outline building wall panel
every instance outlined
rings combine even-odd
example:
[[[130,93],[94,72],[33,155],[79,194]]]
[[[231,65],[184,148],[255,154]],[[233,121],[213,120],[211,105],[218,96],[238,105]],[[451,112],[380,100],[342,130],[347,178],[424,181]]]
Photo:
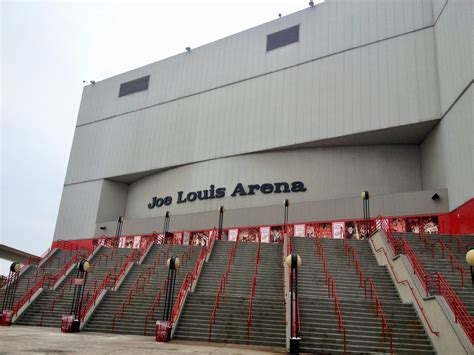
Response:
[[[447,187],[450,198],[450,211],[458,207],[465,202],[474,197],[474,145],[472,137],[474,136],[474,114],[473,110],[474,92],[472,84],[469,89],[446,116],[430,134],[420,146],[422,171],[423,187],[429,189]]]
[[[220,89],[77,128],[66,179],[66,184],[110,177],[232,155],[247,153],[260,149],[268,149],[313,141],[440,118],[440,110],[437,100],[435,50],[432,29],[428,29],[358,49]],[[354,109],[362,98],[363,111]],[[364,73],[365,77],[353,75],[356,71]],[[414,43],[413,47],[407,46],[410,41]]]
[[[438,66],[440,100],[443,113],[451,106],[461,93],[474,78],[473,52],[473,26],[474,2],[469,0],[449,0],[434,28],[436,44],[436,54]]]
[[[97,83],[84,89],[83,104],[80,109],[78,121],[79,125],[181,97],[227,84],[320,57],[428,26],[432,24],[432,15],[431,0],[389,0],[383,1],[364,0],[355,2],[344,0],[332,0],[319,4],[313,8],[309,8],[194,49],[189,53],[185,52]],[[300,23],[300,42],[271,51],[266,53],[266,35]],[[118,99],[119,84],[150,74],[150,87],[148,91],[126,96]]]
[[[54,235],[54,240],[63,239],[78,239],[95,236],[95,227],[99,205],[100,196],[102,185],[102,181],[95,181],[93,182],[84,183],[64,187],[61,199],[58,217]]]
[[[418,146],[375,146],[371,147],[351,147],[308,149],[246,155],[209,161],[187,165],[148,176],[130,184],[125,218],[134,219],[163,215],[168,208],[174,214],[185,214],[213,210],[217,210],[218,206],[223,205],[228,209],[234,209],[276,204],[287,198],[295,202],[318,200],[327,200],[359,195],[360,191],[368,189],[377,194],[405,191],[416,191],[421,189],[421,179]],[[263,194],[259,192],[252,196],[230,196],[238,181],[245,185],[281,182],[303,181],[308,191],[300,193]],[[209,189],[210,184],[220,187],[226,187],[226,198],[189,202],[177,204],[177,191],[189,192]],[[170,195],[173,199],[173,204],[149,210],[147,206],[153,196],[162,197]]]

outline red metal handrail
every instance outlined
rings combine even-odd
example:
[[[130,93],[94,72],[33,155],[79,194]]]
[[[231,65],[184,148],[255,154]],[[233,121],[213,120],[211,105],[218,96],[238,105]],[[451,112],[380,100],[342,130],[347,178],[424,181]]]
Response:
[[[161,285],[149,310],[146,315],[144,325],[144,335],[146,335],[147,329],[148,321],[150,317],[155,318],[155,313],[156,307],[160,306],[161,298],[162,294],[166,291],[168,279],[166,278],[165,278]],[[115,325],[115,313],[114,311],[113,326],[112,331],[114,331]],[[123,310],[122,312],[122,319],[123,317]]]
[[[209,324],[209,328],[208,341],[211,342],[212,332],[212,326],[216,321],[216,315],[221,296],[225,289],[225,285],[226,285],[231,266],[233,262],[236,251],[238,244],[239,240],[238,237],[229,254],[229,259],[225,271],[221,277],[219,281],[219,286],[215,298],[213,310],[210,319]]]
[[[28,302],[30,301],[32,296],[41,288],[43,288],[47,281],[50,286],[51,282],[56,283],[57,280],[62,277],[71,266],[78,261],[80,255],[76,254],[68,263],[64,265],[62,269],[61,269],[53,276],[47,275],[43,275],[43,277],[35,282],[35,283],[17,303],[13,307],[14,314],[16,315],[21,308]]]
[[[174,305],[171,313],[170,320],[170,326],[173,327],[173,326],[178,319],[181,312],[182,308],[184,305],[185,296],[189,290],[190,280],[190,275],[186,274]]]
[[[346,328],[344,324],[341,309],[338,298],[334,278],[330,275],[329,275],[327,280],[328,294],[328,298],[333,298],[334,300],[334,307],[336,315],[338,319],[338,332],[343,334],[344,355],[345,353],[346,355],[347,351],[347,350]]]
[[[85,305],[81,309],[79,313],[79,318],[82,322],[85,316],[93,306],[95,306],[97,300],[99,296],[105,289],[109,287],[111,280],[111,272],[109,272],[103,279],[101,283],[94,291],[91,297],[86,301]]]
[[[380,313],[381,317],[382,323],[382,336],[384,336],[384,338],[387,333],[388,334],[390,339],[390,353],[393,354],[393,345],[392,332],[386,320],[385,314],[379,299],[372,279],[370,277],[369,281],[371,301],[373,298],[375,301],[375,305],[376,317],[378,318]]]
[[[445,252],[447,252],[450,258],[451,271],[454,272],[455,266],[459,272],[460,279],[462,288],[464,285],[464,279],[469,277],[469,274],[467,272],[459,262],[450,249],[448,245],[442,240],[430,241],[425,233],[420,233],[418,236],[419,240],[423,240],[425,248],[428,250],[431,248],[432,260],[435,260],[435,246],[440,244],[442,256],[443,260],[445,257]]]
[[[474,322],[473,318],[448,281],[439,273],[434,273],[436,280],[439,294],[443,296],[453,312],[455,316],[455,321],[460,323],[470,340],[472,345],[474,342]]]
[[[255,268],[254,275],[252,280],[252,284],[250,297],[248,314],[247,325],[248,329],[247,340],[248,343],[250,340],[250,332],[252,316],[253,300],[255,293],[257,276],[259,263],[261,248],[261,243],[260,238],[258,242],[258,247],[256,257]]]
[[[429,295],[430,285],[430,278],[424,269],[417,255],[410,246],[409,242],[403,239],[400,244],[401,249],[400,252],[406,255],[412,266],[414,274],[416,275],[420,282],[427,296]],[[392,234],[389,231],[388,234]]]
[[[371,237],[370,239],[373,247],[376,252],[383,252],[385,256],[386,260],[393,275],[397,284],[403,284],[409,288],[412,295],[416,302],[429,329],[432,334],[439,336],[439,332],[434,330],[433,329],[431,324],[427,318],[423,308],[419,300],[414,291],[414,288],[408,280],[399,280],[398,275],[397,275],[388,255],[387,252],[383,246],[377,248]]]

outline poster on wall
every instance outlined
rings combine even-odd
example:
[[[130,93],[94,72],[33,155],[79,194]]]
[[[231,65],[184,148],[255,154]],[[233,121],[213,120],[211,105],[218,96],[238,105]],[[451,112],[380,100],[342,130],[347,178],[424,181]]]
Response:
[[[352,239],[359,239],[358,237],[358,233],[356,225],[356,222],[346,222],[345,227],[345,239],[351,240]]]
[[[316,234],[318,238],[332,238],[332,227],[331,223],[321,223],[316,225]]]
[[[304,237],[305,235],[305,224],[298,224],[294,226],[294,236],[297,237]]]
[[[118,247],[121,248],[126,248],[126,237],[120,237],[119,239],[119,243]]]
[[[229,229],[228,240],[231,241],[236,241],[237,239],[239,230],[237,229]]]
[[[422,222],[423,228],[424,233],[433,234],[437,234],[439,230],[439,227],[438,216],[429,216],[431,217],[426,217],[422,218]]]
[[[306,237],[315,238],[316,236],[316,230],[315,225],[310,224],[306,224],[305,227],[305,235]]]
[[[190,232],[188,231],[184,231],[183,234],[183,239],[182,244],[185,245],[189,245],[190,241]]]
[[[173,244],[177,245],[181,245],[182,243],[183,233],[181,232],[176,232],[175,234],[174,232],[173,243]]]
[[[258,229],[256,228],[242,228],[240,229],[239,230],[239,241],[242,242],[258,242]]]
[[[207,246],[208,244],[208,232],[200,231],[202,232],[195,232],[191,233],[191,243],[196,246]]]
[[[141,246],[141,236],[134,236],[133,241],[133,248],[135,249],[139,249]]]
[[[272,226],[271,229],[271,236],[272,242],[282,242],[283,240],[283,227],[279,226]]]
[[[266,227],[260,227],[260,235],[261,243],[269,243],[270,241],[270,227],[268,226]]]
[[[344,237],[344,231],[345,223],[343,222],[333,222],[332,225],[332,235],[334,239],[343,239]]]
[[[390,230],[396,232],[406,232],[406,223],[405,219],[401,218],[392,218],[389,222]]]

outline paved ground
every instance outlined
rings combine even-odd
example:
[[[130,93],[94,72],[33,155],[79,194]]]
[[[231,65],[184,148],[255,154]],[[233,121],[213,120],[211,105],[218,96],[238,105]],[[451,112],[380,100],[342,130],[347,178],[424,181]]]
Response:
[[[247,346],[241,346],[225,344],[182,342],[158,343],[151,337],[124,335],[117,335],[101,333],[85,333],[65,334],[54,328],[22,326],[12,326],[10,327],[0,327],[0,354],[55,354],[59,353],[68,354],[72,353],[79,354],[152,354],[186,353],[191,354],[258,354],[285,353],[284,349]]]

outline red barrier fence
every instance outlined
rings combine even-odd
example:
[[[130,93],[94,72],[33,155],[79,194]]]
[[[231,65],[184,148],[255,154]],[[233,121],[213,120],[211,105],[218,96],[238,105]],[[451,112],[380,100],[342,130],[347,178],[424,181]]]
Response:
[[[474,322],[473,318],[465,306],[459,298],[454,290],[446,279],[444,279],[442,275],[438,273],[434,273],[433,275],[435,278],[439,294],[443,296],[455,315],[455,321],[460,323],[460,324],[465,331],[471,342],[471,344],[474,344]]]
[[[426,249],[431,251],[433,262],[435,259],[435,249],[436,245],[439,245],[441,249],[442,259],[445,259],[446,253],[450,259],[451,271],[455,273],[455,268],[459,273],[461,285],[464,288],[464,279],[469,277],[469,274],[467,272],[459,262],[452,252],[449,247],[443,240],[430,241],[425,233],[418,234],[418,239],[423,242]]]
[[[216,322],[216,315],[220,300],[222,295],[225,290],[225,285],[226,285],[231,266],[233,263],[234,258],[239,241],[238,237],[229,254],[229,259],[225,271],[219,280],[219,284],[215,298],[214,304],[209,323],[209,328],[208,341],[211,342],[212,332],[212,327]]]
[[[393,345],[392,332],[386,320],[385,314],[383,310],[382,306],[376,292],[376,290],[372,279],[369,279],[370,289],[370,294],[371,300],[375,300],[375,307],[376,315],[377,319],[381,315],[382,325],[382,336],[386,337],[386,334],[388,334],[390,339],[390,353],[393,354]]]
[[[328,286],[328,296],[334,298],[334,307],[336,315],[338,319],[338,331],[343,334],[344,350],[344,354],[348,353],[347,352],[346,329],[343,323],[342,313],[341,310],[337,294],[335,285],[335,281],[333,277],[329,275],[327,286]]]
[[[255,293],[256,288],[256,284],[258,269],[260,257],[261,247],[261,242],[259,238],[258,247],[258,248],[256,256],[255,268],[254,275],[252,281],[251,292],[250,296],[249,307],[247,323],[248,331],[247,340],[248,344],[250,340],[250,332],[252,316],[253,300]]]
[[[385,256],[386,260],[393,275],[397,284],[403,284],[409,288],[412,295],[421,312],[423,318],[428,326],[431,333],[439,337],[439,332],[434,330],[433,329],[431,324],[427,318],[423,308],[419,300],[414,291],[414,288],[408,280],[400,280],[397,275],[390,259],[387,252],[383,246],[378,248],[377,249],[371,237],[370,240],[374,249],[377,253],[382,251]]]

